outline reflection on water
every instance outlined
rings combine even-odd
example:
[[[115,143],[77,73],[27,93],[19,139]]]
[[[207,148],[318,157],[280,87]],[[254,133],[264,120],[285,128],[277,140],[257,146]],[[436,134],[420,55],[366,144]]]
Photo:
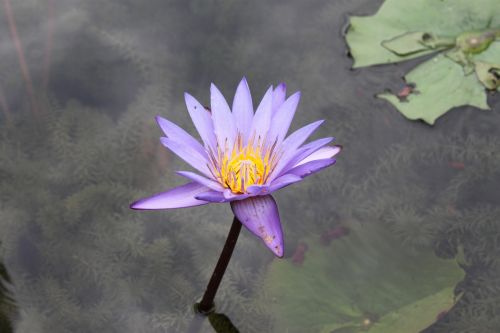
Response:
[[[222,313],[212,312],[206,316],[199,314],[195,314],[192,319],[186,331],[188,333],[197,333],[202,332],[207,329],[208,326],[211,327],[212,331],[218,333],[239,333],[239,331],[234,325],[231,321],[229,317]]]
[[[220,333],[237,333],[239,332],[237,328],[235,327],[231,321],[226,315],[222,313],[218,313],[214,312],[208,316],[209,321],[215,332]]]
[[[187,167],[161,146],[154,116],[158,113],[195,133],[182,100],[186,90],[205,104],[209,104],[208,87],[213,80],[230,100],[241,77],[246,75],[257,101],[269,85],[285,81],[289,92],[302,90],[302,98],[293,128],[323,117],[326,121],[317,137],[334,136],[345,147],[336,167],[276,194],[285,234],[285,260],[298,271],[328,252],[321,248],[350,241],[353,234],[342,229],[351,223],[376,225],[399,239],[406,252],[433,251],[441,258],[461,257],[466,277],[454,290],[462,295],[457,304],[444,314],[436,313],[436,322],[425,332],[497,332],[499,327],[500,267],[500,197],[497,185],[500,180],[500,102],[498,94],[490,96],[491,113],[465,107],[449,112],[432,127],[405,120],[388,104],[372,97],[381,90],[401,86],[400,76],[415,64],[405,63],[390,69],[379,67],[353,71],[341,33],[348,13],[373,14],[382,0],[289,1],[157,0],[140,1],[54,0],[1,1],[0,14],[0,182],[0,223],[3,260],[13,280],[12,295],[20,312],[15,323],[17,333],[51,332],[186,332],[193,321],[192,305],[201,296],[215,264],[232,218],[229,208],[215,205],[175,211],[136,213],[127,208],[132,199],[182,183],[173,172]],[[307,300],[329,305],[328,300],[313,298],[304,287],[305,302],[284,305],[269,284],[269,273],[278,261],[253,237],[243,230],[216,299],[217,313],[224,313],[241,332],[281,332],[280,322],[286,320],[285,305],[315,315]],[[347,252],[340,258],[361,276],[378,263],[358,254],[378,249],[359,245],[355,257]],[[20,68],[19,53],[4,4],[10,2],[29,77]],[[199,332],[214,332],[209,320],[201,319]],[[335,278],[318,269],[315,274],[334,285]],[[396,272],[411,281],[411,272],[401,269]],[[383,308],[382,299],[373,299],[374,308]],[[339,323],[323,321],[325,330]],[[387,281],[380,275],[376,283]]]

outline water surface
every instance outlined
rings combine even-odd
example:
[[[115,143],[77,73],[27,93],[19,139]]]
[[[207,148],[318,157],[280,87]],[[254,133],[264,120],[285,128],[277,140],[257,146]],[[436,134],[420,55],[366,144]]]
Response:
[[[127,206],[134,200],[184,182],[174,172],[188,167],[161,146],[154,116],[160,114],[195,134],[182,98],[186,90],[208,106],[210,82],[216,83],[230,101],[239,80],[246,75],[256,105],[269,85],[285,81],[289,94],[300,89],[302,97],[292,128],[320,119],[327,120],[315,136],[332,136],[345,148],[334,167],[276,194],[285,235],[285,261],[291,261],[302,241],[317,242],[330,230],[347,225],[375,225],[400,241],[407,251],[429,251],[442,258],[461,256],[466,277],[454,290],[464,293],[456,305],[425,332],[498,332],[500,328],[500,237],[500,153],[500,101],[498,94],[489,96],[492,112],[461,106],[439,119],[434,127],[404,119],[389,103],[373,98],[378,91],[402,88],[401,76],[419,62],[352,70],[342,33],[349,15],[372,15],[383,1],[376,0],[286,1],[159,0],[133,1],[26,0],[10,1],[29,77],[20,68],[20,56],[9,29],[7,7],[0,7],[0,84],[2,115],[0,119],[0,215],[2,260],[12,280],[10,293],[17,307],[13,320],[16,332],[214,332],[209,323],[194,316],[191,305],[201,297],[233,219],[228,205],[213,205],[181,210],[154,212],[131,211]],[[278,261],[257,239],[244,229],[216,299],[217,311],[226,315],[241,332],[283,332],[284,315],[278,296],[267,294],[269,269]],[[367,276],[374,262],[344,253],[342,260],[358,268],[359,276],[384,284],[386,276]],[[396,273],[411,279],[413,270],[425,269],[425,262],[418,265],[387,272],[387,280]],[[311,303],[330,304],[331,299],[311,295]],[[356,245],[357,253],[378,251],[371,246]],[[299,304],[299,309],[307,314],[316,310]],[[381,299],[373,299],[373,313]],[[351,243],[348,233],[342,241]],[[306,251],[304,261],[312,258]]]

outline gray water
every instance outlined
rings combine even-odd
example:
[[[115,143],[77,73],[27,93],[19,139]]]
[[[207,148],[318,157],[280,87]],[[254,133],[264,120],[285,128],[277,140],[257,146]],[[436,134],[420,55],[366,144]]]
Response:
[[[312,250],[329,231],[342,226],[364,226],[384,232],[368,234],[368,242],[358,244],[352,232],[330,242],[344,242],[348,249],[338,258],[330,245],[324,245],[324,255],[357,271],[356,276],[327,275],[328,267],[310,273],[333,285],[343,284],[346,295],[354,295],[358,281],[366,281],[401,293],[402,287],[390,283],[395,273],[408,282],[407,294],[417,294],[420,287],[411,277],[427,269],[426,260],[414,261],[412,254],[432,253],[424,258],[461,258],[464,279],[452,287],[461,296],[455,305],[424,332],[500,332],[500,131],[500,99],[498,94],[489,96],[490,112],[462,106],[446,114],[433,126],[405,119],[392,106],[373,96],[386,89],[399,90],[403,84],[401,77],[420,61],[354,70],[342,35],[349,15],[372,15],[383,1],[375,0],[290,1],[134,0],[22,0],[10,1],[33,89],[31,94],[10,32],[4,0],[0,9],[0,91],[4,101],[0,121],[0,228],[1,257],[12,283],[5,283],[12,301],[0,307],[8,313],[15,332],[215,332],[207,320],[194,314],[191,307],[202,295],[233,219],[228,205],[210,205],[187,209],[152,212],[129,210],[128,203],[184,182],[174,171],[187,169],[183,162],[161,146],[154,116],[159,114],[195,133],[182,99],[185,91],[209,105],[209,85],[213,81],[230,101],[241,77],[246,76],[256,105],[269,85],[286,82],[289,95],[299,89],[303,95],[292,128],[320,119],[327,120],[315,137],[333,136],[344,148],[335,166],[275,194],[285,233],[285,258],[277,259],[248,230],[243,230],[216,299],[217,312],[225,314],[240,332],[294,332],[287,325],[290,307],[269,286],[270,272],[279,260],[293,262],[300,244],[307,241]],[[305,301],[292,306],[307,319],[334,301],[327,293],[324,299],[303,289],[286,291],[290,294],[301,294]],[[393,249],[376,247],[396,238],[400,245],[392,251],[405,254],[375,262],[369,256]],[[384,314],[376,311],[385,300],[379,296],[365,301],[364,313],[374,321]],[[311,250],[294,266],[299,273],[319,253]],[[372,275],[374,265],[398,270]],[[322,331],[312,323],[306,333]],[[355,305],[357,298],[353,296],[345,302]]]

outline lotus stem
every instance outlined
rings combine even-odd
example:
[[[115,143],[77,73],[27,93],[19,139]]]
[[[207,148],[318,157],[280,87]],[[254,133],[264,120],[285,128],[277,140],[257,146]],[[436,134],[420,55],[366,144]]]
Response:
[[[214,311],[215,308],[214,303],[214,298],[216,294],[229,262],[241,230],[242,224],[235,216],[233,221],[224,246],[211,278],[208,284],[202,299],[195,307],[198,312],[202,314],[207,315]]]
[[[11,116],[9,106],[6,99],[2,89],[0,86],[0,107],[1,109],[7,124],[11,124],[12,120],[11,121]]]
[[[53,46],[54,24],[54,7],[53,0],[48,0],[47,3],[48,20],[47,21],[45,47],[44,53],[43,68],[43,88],[46,90],[48,86],[50,77],[50,72],[52,53]]]
[[[18,34],[16,25],[15,20],[11,6],[10,0],[3,0],[4,7],[5,13],[7,19],[10,32],[11,38],[13,42],[17,53],[22,75],[25,82],[27,92],[30,102],[32,111],[35,115],[38,114],[38,109],[33,87],[32,81],[26,61],[23,48],[20,41]]]

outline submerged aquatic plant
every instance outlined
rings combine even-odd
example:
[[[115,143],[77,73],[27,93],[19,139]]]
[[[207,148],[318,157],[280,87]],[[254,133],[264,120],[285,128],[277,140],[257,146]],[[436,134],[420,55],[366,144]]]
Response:
[[[270,193],[299,181],[305,177],[335,163],[335,155],[341,150],[341,146],[327,146],[334,138],[322,138],[303,145],[307,138],[320,126],[323,121],[317,121],[303,127],[286,137],[300,98],[299,91],[286,99],[286,86],[282,83],[274,90],[272,86],[268,89],[254,114],[251,95],[246,79],[242,79],[237,89],[231,110],[224,97],[215,85],[211,84],[211,109],[203,107],[196,99],[186,93],[185,100],[190,115],[203,142],[203,146],[190,135],[172,122],[158,116],[157,121],[166,136],[161,138],[161,143],[180,157],[203,175],[187,171],[181,171],[177,173],[191,180],[189,183],[130,204],[132,209],[164,209],[196,206],[211,203],[230,202],[235,218],[225,246],[204,297],[200,305],[200,310],[208,310],[213,306],[212,301],[226,267],[228,263],[241,228],[241,223],[264,242],[267,247],[278,257],[282,257],[284,253],[282,228],[276,203]]]
[[[16,312],[16,305],[9,288],[12,282],[6,267],[5,267],[4,263],[0,261],[0,331],[5,333],[9,332],[13,332],[12,320]]]

